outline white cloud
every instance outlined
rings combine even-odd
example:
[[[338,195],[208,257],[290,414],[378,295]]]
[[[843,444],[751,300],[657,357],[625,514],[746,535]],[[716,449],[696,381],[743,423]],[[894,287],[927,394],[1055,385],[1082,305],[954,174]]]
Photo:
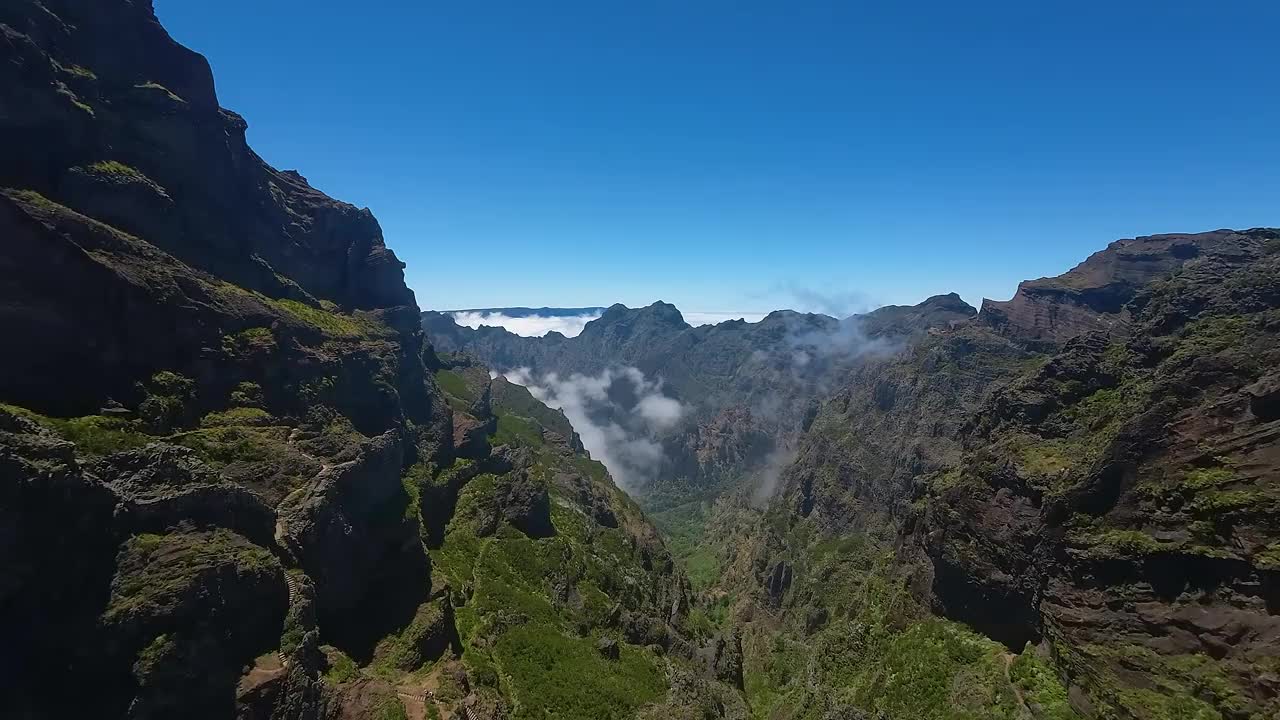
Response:
[[[657,394],[644,396],[637,405],[636,410],[640,415],[657,428],[667,428],[677,423],[683,413],[683,406],[677,400]]]
[[[473,328],[484,326],[501,327],[517,335],[529,337],[541,337],[554,330],[568,337],[574,337],[581,333],[586,324],[601,317],[599,312],[567,316],[550,316],[540,315],[514,316],[499,312],[460,311],[449,313],[457,324]],[[744,320],[751,323],[759,322],[767,314],[752,312],[705,312],[693,311],[682,314],[686,322],[692,326],[713,325],[732,320]]]
[[[581,333],[587,323],[600,317],[600,313],[587,313],[571,316],[542,316],[536,315],[515,317],[500,313],[467,312],[450,313],[454,320],[459,325],[474,328],[478,328],[482,326],[501,327],[517,335],[529,337],[541,337],[552,331],[559,332],[567,337],[573,337]]]
[[[503,374],[507,380],[526,387],[534,397],[551,407],[563,411],[591,455],[605,465],[619,485],[625,489],[634,488],[652,478],[664,459],[662,447],[652,436],[653,431],[668,428],[680,419],[686,410],[680,402],[663,394],[660,382],[648,380],[636,367],[605,370],[598,376],[573,374],[565,379],[553,372],[537,379],[528,368],[518,368]],[[617,396],[634,398],[633,403],[616,399],[610,390],[627,389]],[[615,383],[623,383],[631,388],[615,388]]]

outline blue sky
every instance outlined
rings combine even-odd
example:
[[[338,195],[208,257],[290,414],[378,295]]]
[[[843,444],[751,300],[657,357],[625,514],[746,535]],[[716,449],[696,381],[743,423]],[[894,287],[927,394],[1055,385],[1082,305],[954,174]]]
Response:
[[[1280,223],[1280,2],[738,2],[671,0],[644,2],[436,2],[300,0],[155,0],[158,14],[175,38],[211,59],[222,104],[246,116],[254,149],[278,168],[297,168],[320,190],[375,211],[424,308],[644,304],[663,298],[688,311],[751,311],[832,304],[851,310],[956,290],[969,301],[1010,296],[1019,280],[1060,273],[1116,237]]]

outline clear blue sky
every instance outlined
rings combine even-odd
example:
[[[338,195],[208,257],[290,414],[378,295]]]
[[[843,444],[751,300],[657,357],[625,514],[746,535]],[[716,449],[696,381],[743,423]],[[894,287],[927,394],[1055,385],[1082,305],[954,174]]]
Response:
[[[661,297],[687,310],[756,310],[813,304],[798,287],[880,305],[955,290],[971,301],[1011,295],[1018,280],[1061,272],[1115,238],[1150,233],[1280,224],[1280,2],[1256,0],[1204,2],[721,2],[717,0],[442,2],[298,0],[155,0],[158,14],[175,38],[211,59],[222,104],[247,116],[250,142],[271,164],[300,170],[317,188],[375,211],[424,308],[524,305],[641,305]]]

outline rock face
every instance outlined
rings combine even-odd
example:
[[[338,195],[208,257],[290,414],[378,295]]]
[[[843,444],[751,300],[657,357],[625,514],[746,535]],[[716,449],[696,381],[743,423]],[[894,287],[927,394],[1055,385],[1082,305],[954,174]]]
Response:
[[[271,300],[301,303],[303,312],[324,300],[346,309],[375,310],[414,306],[399,263],[385,245],[372,214],[326,197],[296,173],[275,171],[244,143],[245,120],[219,106],[208,64],[201,56],[173,42],[155,19],[149,2],[22,1],[7,3],[0,15],[4,27],[2,101],[8,110],[0,121],[1,187],[9,188],[0,202],[0,224],[8,241],[2,261],[6,285],[0,291],[0,318],[14,346],[28,349],[0,358],[3,396],[37,409],[69,413],[95,411],[110,397],[127,403],[134,381],[167,368],[201,379],[201,349],[220,344],[222,335],[272,323]],[[427,413],[422,390],[402,399],[422,416]],[[124,317],[149,331],[125,334]],[[416,340],[403,345],[407,357],[417,352]],[[416,330],[405,325],[405,340]]]
[[[918,531],[935,569],[932,585],[938,608],[1012,644],[1046,639],[1063,671],[1077,684],[1080,709],[1165,718],[1177,705],[1239,718],[1279,713],[1273,664],[1280,659],[1276,566],[1271,555],[1280,536],[1280,426],[1255,403],[1280,357],[1280,254],[1266,252],[1272,233],[1240,234],[1206,246],[1177,275],[1150,283],[1127,305],[1129,332],[1124,336],[1090,334],[1070,341],[1042,368],[995,392],[976,415],[963,460],[934,484]],[[1216,678],[1213,689],[1199,689],[1209,676]]]
[[[478,369],[484,390],[460,403],[435,382],[445,365],[424,342],[419,310],[372,214],[321,194],[298,173],[269,167],[245,143],[246,121],[219,105],[208,63],[167,36],[147,0],[14,0],[0,3],[0,320],[6,341],[0,372],[0,717],[366,718],[429,714],[422,698],[399,687],[432,662],[468,649],[464,682],[432,711],[505,717],[512,704],[507,674],[500,685],[491,653],[512,663],[547,643],[552,653],[588,650],[615,606],[654,624],[671,647],[694,644],[679,590],[687,589],[652,527],[588,457],[565,417]],[[667,684],[652,650],[623,646],[626,662],[594,669],[597,684],[628,689],[610,702],[631,709],[662,696]],[[540,684],[538,675],[507,671],[525,694],[538,691],[566,718],[583,683]],[[472,532],[486,502],[496,519],[488,536]]]
[[[913,624],[927,609],[962,622],[1016,651],[1028,647],[1015,663],[1047,663],[1066,684],[1061,711],[1099,717],[1267,717],[1276,713],[1274,564],[1277,434],[1270,406],[1280,294],[1280,233],[1270,230],[1149,237],[1118,242],[1063,277],[1028,283],[1008,305],[986,306],[976,320],[940,329],[899,355],[857,368],[815,416],[762,527],[738,531],[750,540],[730,554],[725,584],[754,595],[796,633],[839,642],[837,656],[890,664],[917,629],[882,641],[879,660],[865,654],[874,642],[858,638],[850,654],[848,616],[863,624],[900,602],[892,587],[908,587],[921,605],[901,605],[880,622]]]
[[[1160,279],[1211,249],[1214,254],[1242,259],[1248,256],[1252,241],[1247,235],[1227,230],[1206,233],[1158,235],[1116,241],[1064,275],[1021,283],[1013,299],[1005,302],[984,300],[979,320],[1005,334],[1027,341],[1045,341],[1051,345],[1091,331],[1124,332],[1131,318],[1125,307],[1135,294],[1150,282]]]

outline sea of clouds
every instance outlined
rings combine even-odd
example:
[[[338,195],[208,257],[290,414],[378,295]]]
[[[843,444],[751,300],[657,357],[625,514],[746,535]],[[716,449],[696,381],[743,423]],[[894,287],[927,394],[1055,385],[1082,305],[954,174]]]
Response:
[[[568,315],[533,315],[529,314],[513,315],[499,311],[457,311],[449,314],[458,325],[474,328],[484,326],[501,327],[517,335],[529,337],[540,337],[554,331],[568,337],[574,337],[581,333],[587,323],[597,319],[602,315],[598,310]],[[686,322],[693,326],[710,325],[732,320],[742,319],[748,322],[759,322],[766,313],[703,312],[692,311],[683,314]]]
[[[548,316],[536,315],[514,316],[499,312],[462,311],[450,314],[458,325],[476,328],[481,326],[502,327],[515,334],[528,337],[541,337],[553,331],[558,332],[567,337],[573,337],[581,333],[587,323],[600,317],[600,312],[590,312],[567,316]]]

